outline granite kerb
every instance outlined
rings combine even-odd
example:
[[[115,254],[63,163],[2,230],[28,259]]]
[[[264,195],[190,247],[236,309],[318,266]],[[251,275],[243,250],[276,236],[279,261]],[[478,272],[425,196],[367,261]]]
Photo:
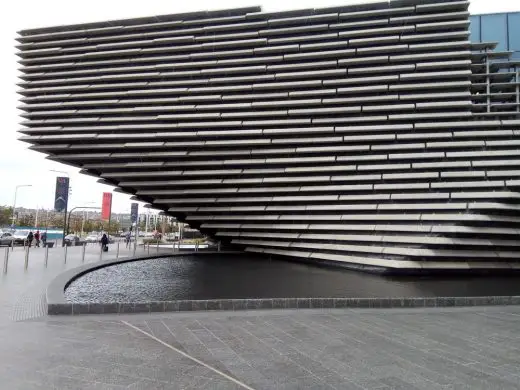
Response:
[[[407,308],[460,307],[506,305],[520,305],[520,296],[484,296],[480,297],[430,297],[376,298],[276,298],[187,300],[136,302],[79,303],[64,302],[60,303],[53,302],[48,304],[48,315],[107,314],[149,313],[166,312],[207,311],[230,311],[272,309],[314,309],[318,308],[329,309],[388,308]]]
[[[116,259],[104,260],[92,263],[87,263],[64,272],[56,276],[47,287],[45,296],[49,314],[72,314],[72,302],[67,301],[65,295],[65,290],[73,281],[85,274],[101,268],[123,263],[167,257],[188,256],[205,256],[217,254],[224,255],[234,255],[242,253],[235,251],[201,251],[199,252],[185,252],[167,253],[161,252],[153,254],[147,255],[127,257],[123,257]],[[81,307],[76,304],[76,314],[79,311],[85,312],[85,307]],[[108,303],[104,305],[107,309],[115,304]],[[71,309],[71,313],[65,313],[69,307]],[[106,312],[115,312],[112,310]]]

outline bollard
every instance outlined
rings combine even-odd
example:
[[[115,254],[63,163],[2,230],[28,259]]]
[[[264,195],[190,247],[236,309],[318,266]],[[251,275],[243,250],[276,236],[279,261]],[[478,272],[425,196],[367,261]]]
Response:
[[[68,263],[67,262],[67,261],[68,245],[65,245],[64,248],[64,264]]]
[[[11,251],[14,251],[14,245],[15,247],[14,239],[11,243]]]
[[[217,246],[217,251],[220,252],[221,250],[221,243],[219,240]]]
[[[5,253],[4,261],[3,272],[5,275],[7,272],[8,267],[9,251],[9,247],[7,247]]]
[[[148,255],[150,252],[150,243],[148,243]]]
[[[120,242],[118,240],[117,244],[116,259],[120,258],[119,257]]]
[[[159,240],[157,240],[156,251],[157,254],[159,251]]]
[[[30,249],[29,251],[29,246],[27,246],[25,254],[25,258],[24,269],[27,270],[28,268],[29,255]]]
[[[85,255],[86,247],[86,243],[84,243],[82,247],[82,264],[85,260]]]
[[[46,244],[45,248],[44,261],[44,267],[47,267],[48,263],[48,254],[49,248]]]
[[[102,261],[103,253],[103,245],[100,245],[100,249],[99,260]]]

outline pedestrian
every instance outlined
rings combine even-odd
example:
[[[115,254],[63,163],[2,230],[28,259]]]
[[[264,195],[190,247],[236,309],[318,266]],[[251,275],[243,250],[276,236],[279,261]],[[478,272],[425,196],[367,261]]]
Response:
[[[30,231],[26,239],[27,241],[28,248],[29,247],[31,247],[33,239],[34,239],[34,236],[32,231]]]
[[[103,251],[107,251],[108,249],[108,238],[106,234],[103,234],[101,241],[102,249]]]
[[[40,233],[38,229],[34,235],[35,243],[35,247],[39,247],[40,245]]]
[[[45,247],[47,242],[47,233],[45,232],[44,231],[41,235],[41,239],[43,247]]]
[[[125,236],[126,248],[129,248],[130,247],[131,237],[131,233],[132,232],[128,231]]]

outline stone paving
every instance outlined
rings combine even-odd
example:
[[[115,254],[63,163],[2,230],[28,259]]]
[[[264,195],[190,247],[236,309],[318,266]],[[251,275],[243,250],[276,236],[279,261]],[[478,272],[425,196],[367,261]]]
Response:
[[[49,254],[47,266],[45,266],[45,248],[31,248],[29,254],[28,269],[24,270],[25,253],[23,247],[15,247],[13,251],[9,250],[7,274],[2,273],[5,259],[5,247],[0,248],[0,324],[7,319],[16,320],[28,319],[41,316],[46,313],[44,297],[45,289],[52,279],[58,274],[82,264],[82,247],[67,247],[67,262],[65,262],[65,250],[61,246],[49,249]],[[100,245],[90,244],[86,246],[84,263],[96,262],[100,260]],[[103,253],[102,259],[116,259],[116,244],[112,244],[108,252]],[[133,253],[133,249],[126,249],[124,243],[120,243],[120,256],[124,257]]]
[[[0,337],[0,374],[3,389],[208,389],[405,389],[520,389],[520,307],[491,307],[486,308],[428,309],[366,309],[286,311],[282,312],[264,311],[234,313],[178,313],[143,315],[59,317],[21,322],[3,328]],[[191,359],[196,359],[215,369],[218,373]],[[234,378],[246,387],[231,381],[226,376]]]
[[[23,271],[23,260],[11,263],[8,273],[0,278],[0,389],[144,389],[424,389],[520,389],[520,306],[469,307],[464,308],[348,309],[266,310],[230,312],[171,313],[48,317],[26,316],[21,321],[12,315],[14,305],[19,305],[23,313],[24,304],[41,294],[43,286],[60,271],[82,262],[74,256],[64,266],[62,258],[54,256],[46,269],[34,258],[27,271]],[[98,261],[97,252],[91,249],[86,261]]]

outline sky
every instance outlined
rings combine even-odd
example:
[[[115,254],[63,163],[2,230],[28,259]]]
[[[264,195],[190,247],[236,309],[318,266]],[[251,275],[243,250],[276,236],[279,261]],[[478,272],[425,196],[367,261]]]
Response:
[[[249,6],[261,6],[264,12],[308,8],[316,8],[373,2],[360,0],[219,0],[218,2],[206,0],[174,1],[170,0],[90,0],[86,1],[56,0],[35,0],[13,1],[5,0],[0,2],[0,113],[2,121],[0,127],[0,205],[13,206],[16,185],[31,183],[32,187],[23,187],[18,190],[17,207],[52,209],[54,200],[55,177],[60,174],[50,170],[66,171],[70,177],[72,192],[68,207],[101,205],[102,193],[112,191],[111,187],[97,183],[95,178],[79,174],[77,169],[47,160],[43,154],[28,150],[28,145],[17,140],[21,119],[18,108],[20,95],[17,94],[18,68],[15,44],[16,32],[24,29],[129,18],[175,13]],[[472,0],[469,11],[473,14],[499,12],[520,11],[520,0]],[[125,194],[114,193],[113,204],[113,212],[129,212],[131,200]]]

